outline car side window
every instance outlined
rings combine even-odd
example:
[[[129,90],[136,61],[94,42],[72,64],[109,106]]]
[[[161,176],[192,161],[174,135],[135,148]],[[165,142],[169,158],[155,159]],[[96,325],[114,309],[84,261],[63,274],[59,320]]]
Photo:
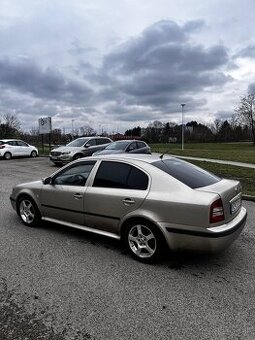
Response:
[[[90,162],[88,163],[82,163],[76,164],[65,169],[59,174],[54,178],[53,183],[55,185],[63,185],[80,186],[84,186],[86,183],[88,177],[95,163],[96,162]]]
[[[94,180],[93,186],[96,187],[120,188],[125,189],[129,189],[146,190],[148,186],[148,181],[149,183],[148,177],[145,173],[135,167],[128,164],[123,163],[119,162],[115,162],[103,161],[100,165]]]
[[[16,146],[16,144],[17,146],[16,141],[9,141],[5,143],[11,146]]]
[[[137,142],[132,142],[129,146],[127,150],[127,151],[131,151],[136,149],[137,148],[136,143]]]
[[[85,145],[85,146],[89,145],[90,146],[95,146],[96,144],[96,139],[92,139],[88,141],[87,142]]]
[[[16,141],[16,144],[19,146],[29,147],[28,146],[25,142],[21,141]]]
[[[97,145],[101,145],[110,143],[111,141],[105,138],[101,138],[99,139],[98,137],[97,141]]]
[[[138,148],[144,148],[146,146],[145,143],[141,142],[137,142],[138,146]]]

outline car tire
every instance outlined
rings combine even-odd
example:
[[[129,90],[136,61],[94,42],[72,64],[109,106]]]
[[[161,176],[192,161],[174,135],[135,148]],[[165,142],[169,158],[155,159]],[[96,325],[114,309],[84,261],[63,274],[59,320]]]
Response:
[[[37,152],[34,150],[33,150],[30,155],[30,157],[34,158],[37,157]]]
[[[160,259],[161,256],[165,247],[165,241],[160,231],[153,224],[148,221],[142,220],[136,220],[131,223],[125,228],[124,237],[124,242],[127,249],[130,254],[136,259],[142,262],[147,263],[153,263]]]
[[[77,154],[73,156],[73,160],[76,160],[84,156],[80,154]]]
[[[18,214],[22,221],[26,226],[34,227],[40,225],[41,221],[41,215],[37,206],[33,199],[29,196],[26,195],[22,196],[18,199],[17,207],[17,210]]]
[[[9,160],[13,157],[12,156],[10,152],[6,152],[4,155],[4,159]]]

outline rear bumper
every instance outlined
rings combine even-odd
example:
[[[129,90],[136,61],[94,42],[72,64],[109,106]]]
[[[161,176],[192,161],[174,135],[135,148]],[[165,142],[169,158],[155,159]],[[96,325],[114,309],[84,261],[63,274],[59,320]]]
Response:
[[[218,252],[223,250],[227,248],[239,235],[243,229],[245,225],[247,214],[246,209],[242,207],[238,215],[230,222],[217,227],[212,227],[201,230],[201,228],[179,228],[164,224],[162,225],[167,242],[170,249],[175,250],[184,250],[184,249],[197,251],[200,252]]]

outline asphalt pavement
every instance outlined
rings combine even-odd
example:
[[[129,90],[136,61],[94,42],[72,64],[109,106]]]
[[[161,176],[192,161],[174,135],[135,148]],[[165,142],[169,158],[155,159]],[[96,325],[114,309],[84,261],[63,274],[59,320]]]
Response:
[[[57,169],[45,158],[0,161],[0,320],[0,340],[65,340],[78,339],[114,340],[125,339],[144,340],[171,339],[175,340],[204,339],[236,339],[255,340],[255,325],[254,321],[255,309],[255,202],[244,202],[248,215],[246,227],[240,236],[229,249],[222,253],[212,256],[186,253],[173,254],[169,252],[164,260],[154,265],[146,265],[133,260],[123,249],[118,241],[51,224],[46,224],[39,228],[30,228],[23,225],[14,212],[9,201],[12,186],[18,183],[46,177]]]

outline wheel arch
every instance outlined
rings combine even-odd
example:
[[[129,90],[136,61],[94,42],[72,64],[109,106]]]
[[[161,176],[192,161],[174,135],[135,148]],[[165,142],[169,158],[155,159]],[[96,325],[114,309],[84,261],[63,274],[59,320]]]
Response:
[[[35,158],[36,157],[38,156],[38,152],[36,150],[32,150],[30,153],[30,157],[34,157],[32,156],[34,152],[36,154]]]
[[[7,150],[9,151],[6,151],[3,155],[4,158],[6,159],[5,155],[8,154],[10,154],[10,160],[13,156],[11,152],[12,151]]]
[[[23,191],[25,192],[20,192],[17,197],[16,200],[16,211],[19,212],[18,205],[18,204],[21,199],[21,198],[26,197],[32,200],[33,200],[33,201],[37,208],[41,216],[41,211],[40,211],[38,202],[34,196],[31,192]]]
[[[80,152],[78,152],[74,154],[72,158],[74,160],[84,157],[84,155]]]
[[[146,216],[131,216],[123,221],[120,227],[120,235],[121,241],[123,241],[125,233],[126,230],[131,223],[146,223],[146,222],[151,225],[153,225],[160,234],[165,241],[166,241],[166,238],[162,230],[158,224],[153,220]]]

